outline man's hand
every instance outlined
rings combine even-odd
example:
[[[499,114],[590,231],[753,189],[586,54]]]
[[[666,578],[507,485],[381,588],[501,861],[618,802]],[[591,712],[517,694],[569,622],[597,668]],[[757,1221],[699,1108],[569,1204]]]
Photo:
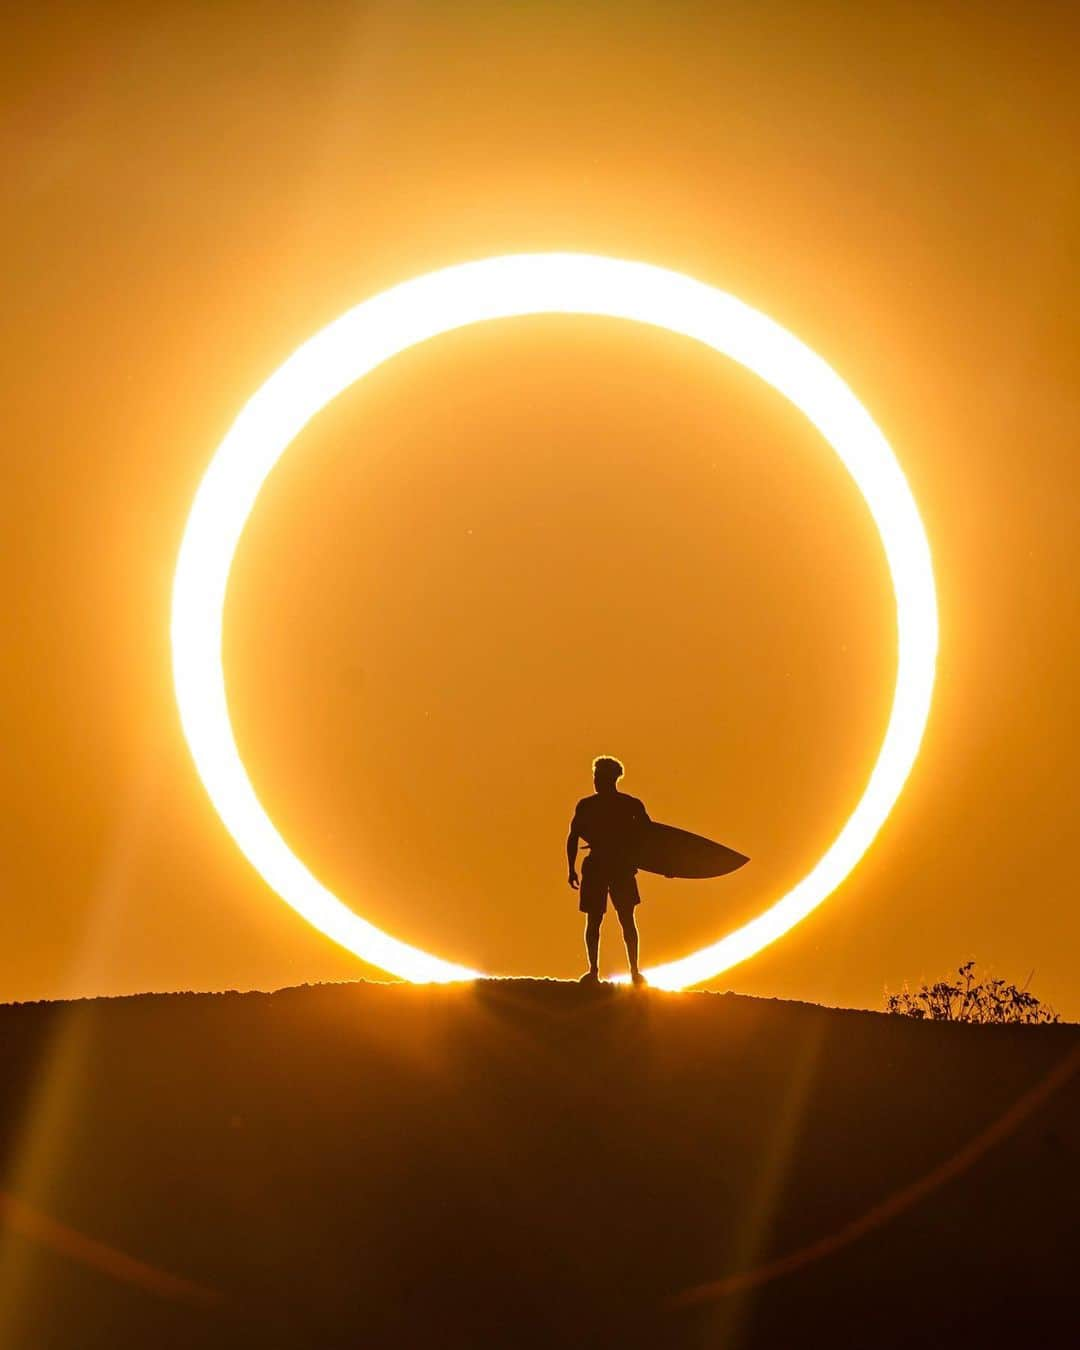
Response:
[[[579,879],[576,870],[571,869],[568,876],[568,883],[571,889],[577,890],[579,887]]]

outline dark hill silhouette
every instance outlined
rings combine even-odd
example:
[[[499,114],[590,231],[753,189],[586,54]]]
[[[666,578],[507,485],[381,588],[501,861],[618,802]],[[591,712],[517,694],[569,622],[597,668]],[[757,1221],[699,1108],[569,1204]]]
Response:
[[[5,1350],[247,1346],[480,1347],[895,1347],[1009,1343],[1015,1333],[1031,1340],[1073,1319],[1080,1158],[1079,1027],[1022,1028],[945,1025],[745,997],[497,981],[441,989],[359,984],[248,994],[154,996],[0,1008],[0,1100],[4,1157],[0,1340]]]

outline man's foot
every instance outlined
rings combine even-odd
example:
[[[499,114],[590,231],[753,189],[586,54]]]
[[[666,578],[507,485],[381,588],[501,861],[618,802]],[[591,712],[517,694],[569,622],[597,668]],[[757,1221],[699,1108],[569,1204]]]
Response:
[[[631,981],[636,986],[645,986],[648,982],[646,978],[640,970],[631,972]]]
[[[579,982],[581,984],[586,985],[599,983],[599,977],[597,971],[590,970],[580,977]]]

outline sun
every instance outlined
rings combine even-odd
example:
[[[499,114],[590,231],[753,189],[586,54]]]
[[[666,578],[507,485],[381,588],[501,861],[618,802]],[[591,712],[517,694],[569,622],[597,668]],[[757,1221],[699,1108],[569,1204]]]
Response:
[[[370,924],[319,881],[287,845],[262,806],[241,760],[229,718],[222,660],[223,614],[230,568],[240,536],[266,477],[297,434],[330,400],[387,359],[423,341],[476,322],[539,314],[595,315],[637,321],[694,339],[756,373],[800,409],[838,454],[865,498],[884,547],[895,596],[898,653],[895,689],[885,736],[864,792],[826,852],[797,884],[748,923],[696,952],[645,972],[652,985],[673,990],[706,981],[775,942],[822,903],[853,870],[890,813],[916,759],[930,709],[938,643],[937,605],[929,544],[908,484],[887,440],[849,388],[825,362],[779,324],[730,295],[686,276],[646,263],[581,254],[545,253],[501,256],[450,267],[400,284],[354,307],[302,345],[248,401],[219,447],[197,491],[181,544],[173,586],[171,636],[174,681],[181,722],[202,782],[230,835],[271,888],[311,924],[362,959],[407,981],[438,982],[473,979],[483,975],[407,944]]]

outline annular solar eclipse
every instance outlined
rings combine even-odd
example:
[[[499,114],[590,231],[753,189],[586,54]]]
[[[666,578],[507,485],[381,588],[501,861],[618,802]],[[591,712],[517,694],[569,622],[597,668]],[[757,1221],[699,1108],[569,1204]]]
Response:
[[[171,630],[173,670],[180,717],[199,775],[228,832],[271,889],[314,926],[365,961],[408,981],[441,982],[479,978],[482,974],[418,949],[375,927],[321,883],[291,850],[261,805],[240,756],[229,718],[222,658],[223,613],[232,558],[268,473],[299,432],[335,396],[386,360],[422,341],[477,322],[543,314],[606,316],[653,325],[698,341],[756,373],[803,412],[840,457],[866,500],[884,547],[896,599],[897,677],[887,729],[865,790],[825,852],[795,887],[766,902],[757,917],[706,947],[645,972],[652,985],[675,990],[703,982],[750,957],[786,933],[825,900],[855,867],[886,820],[915,762],[930,710],[939,632],[930,547],[912,493],[888,442],[851,390],[823,360],[773,320],[719,289],[651,264],[583,254],[545,253],[501,256],[457,265],[407,281],[360,303],[304,343],[249,399],[220,445],[199,485],[181,544],[173,587]]]

